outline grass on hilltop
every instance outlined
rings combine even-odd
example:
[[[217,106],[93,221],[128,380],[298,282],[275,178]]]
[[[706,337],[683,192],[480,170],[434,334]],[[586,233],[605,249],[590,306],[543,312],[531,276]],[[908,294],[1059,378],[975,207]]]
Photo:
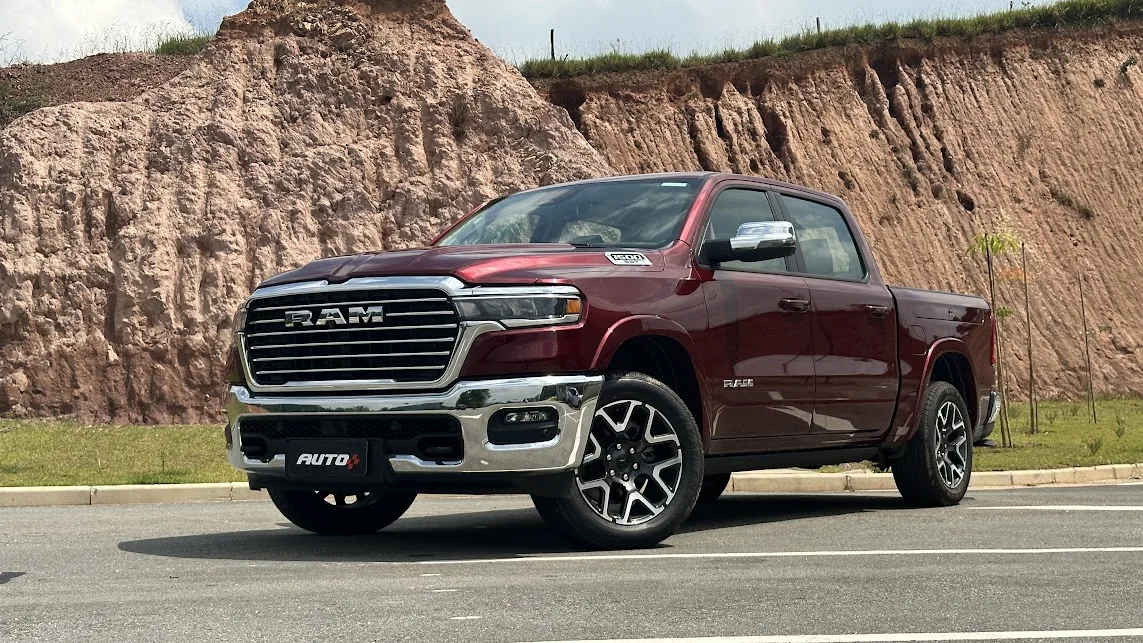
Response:
[[[964,18],[922,19],[907,23],[866,24],[822,31],[808,31],[780,39],[761,40],[744,49],[730,49],[710,54],[694,54],[681,58],[665,49],[636,54],[615,51],[585,58],[574,58],[529,60],[520,65],[520,72],[527,78],[563,78],[609,72],[666,70],[779,56],[829,47],[857,44],[869,45],[909,38],[928,40],[943,36],[968,37],[1006,32],[1019,29],[1057,28],[1071,26],[1094,26],[1126,19],[1143,18],[1143,0],[1066,0],[1054,4],[1016,9]]]
[[[174,34],[162,37],[156,45],[154,53],[159,55],[192,56],[198,54],[214,36],[206,34]]]

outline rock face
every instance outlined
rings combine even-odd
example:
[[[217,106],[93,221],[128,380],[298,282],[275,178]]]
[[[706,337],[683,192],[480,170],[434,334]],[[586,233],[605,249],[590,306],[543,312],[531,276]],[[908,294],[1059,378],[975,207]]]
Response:
[[[528,187],[610,173],[608,166],[575,129],[565,112],[548,103],[512,68],[474,40],[438,0],[256,0],[247,11],[226,21],[217,40],[185,71],[165,85],[128,102],[76,103],[41,109],[0,130],[0,416],[76,416],[87,421],[188,422],[217,420],[222,386],[221,365],[235,308],[262,278],[322,256],[418,245],[483,199]]]
[[[1096,391],[1143,393],[1143,296],[1143,70],[1124,63],[1143,50],[1143,25],[1123,23],[1114,28],[1058,33],[1038,33],[888,46],[874,51],[858,48],[819,51],[780,61],[759,61],[669,73],[603,76],[536,84],[555,103],[567,108],[582,132],[617,171],[722,170],[776,177],[841,195],[851,204],[871,241],[886,277],[896,284],[988,294],[984,260],[965,253],[977,234],[1007,232],[1027,243],[1034,352],[1041,395],[1077,395],[1087,389],[1078,280],[1083,277]],[[1027,378],[1024,293],[1018,253],[998,258],[998,305],[1016,313],[1000,323],[1014,394],[1025,391]]]

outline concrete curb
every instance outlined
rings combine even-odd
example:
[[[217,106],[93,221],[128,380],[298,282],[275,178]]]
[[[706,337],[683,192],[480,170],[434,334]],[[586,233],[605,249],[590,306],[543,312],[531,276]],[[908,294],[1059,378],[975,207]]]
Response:
[[[265,492],[252,492],[244,482],[225,483],[86,486],[56,487],[0,487],[0,507],[17,507],[107,504],[142,504],[253,500],[267,499]]]
[[[868,491],[892,491],[896,488],[891,474],[878,474],[866,472],[834,473],[826,474],[808,472],[784,473],[762,472],[748,472],[733,474],[730,490],[737,492],[766,492],[789,493],[813,492]],[[1131,480],[1143,480],[1143,464],[1128,464],[1046,470],[1009,471],[995,472],[973,472],[970,489],[1002,488],[1121,482]]]
[[[0,507],[74,506],[79,505],[176,503],[267,500],[265,491],[251,491],[245,482],[228,483],[43,487],[0,487]],[[878,474],[866,472],[820,473],[797,471],[747,472],[733,475],[729,490],[737,492],[790,493],[892,491],[895,487],[891,474]],[[977,472],[972,475],[971,489],[1026,487],[1119,482],[1143,479],[1143,463],[1048,470]]]

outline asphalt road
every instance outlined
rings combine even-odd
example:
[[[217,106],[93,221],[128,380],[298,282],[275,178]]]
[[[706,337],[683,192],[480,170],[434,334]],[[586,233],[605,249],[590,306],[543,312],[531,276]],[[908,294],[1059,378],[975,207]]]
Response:
[[[0,641],[549,641],[683,637],[763,637],[759,641],[968,640],[972,633],[989,632],[981,640],[1067,636],[1071,640],[1143,641],[1143,566],[1143,485],[973,492],[961,507],[936,510],[906,509],[893,493],[786,496],[731,494],[697,512],[684,531],[654,550],[607,554],[580,552],[546,530],[526,498],[423,498],[392,528],[370,538],[322,538],[289,527],[268,502],[0,509]]]

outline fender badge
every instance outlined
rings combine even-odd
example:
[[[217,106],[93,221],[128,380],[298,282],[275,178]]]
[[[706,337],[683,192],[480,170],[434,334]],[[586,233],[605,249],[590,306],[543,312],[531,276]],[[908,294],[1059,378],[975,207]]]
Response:
[[[608,252],[604,254],[614,265],[629,266],[652,266],[651,261],[644,255],[640,253],[624,252]]]

